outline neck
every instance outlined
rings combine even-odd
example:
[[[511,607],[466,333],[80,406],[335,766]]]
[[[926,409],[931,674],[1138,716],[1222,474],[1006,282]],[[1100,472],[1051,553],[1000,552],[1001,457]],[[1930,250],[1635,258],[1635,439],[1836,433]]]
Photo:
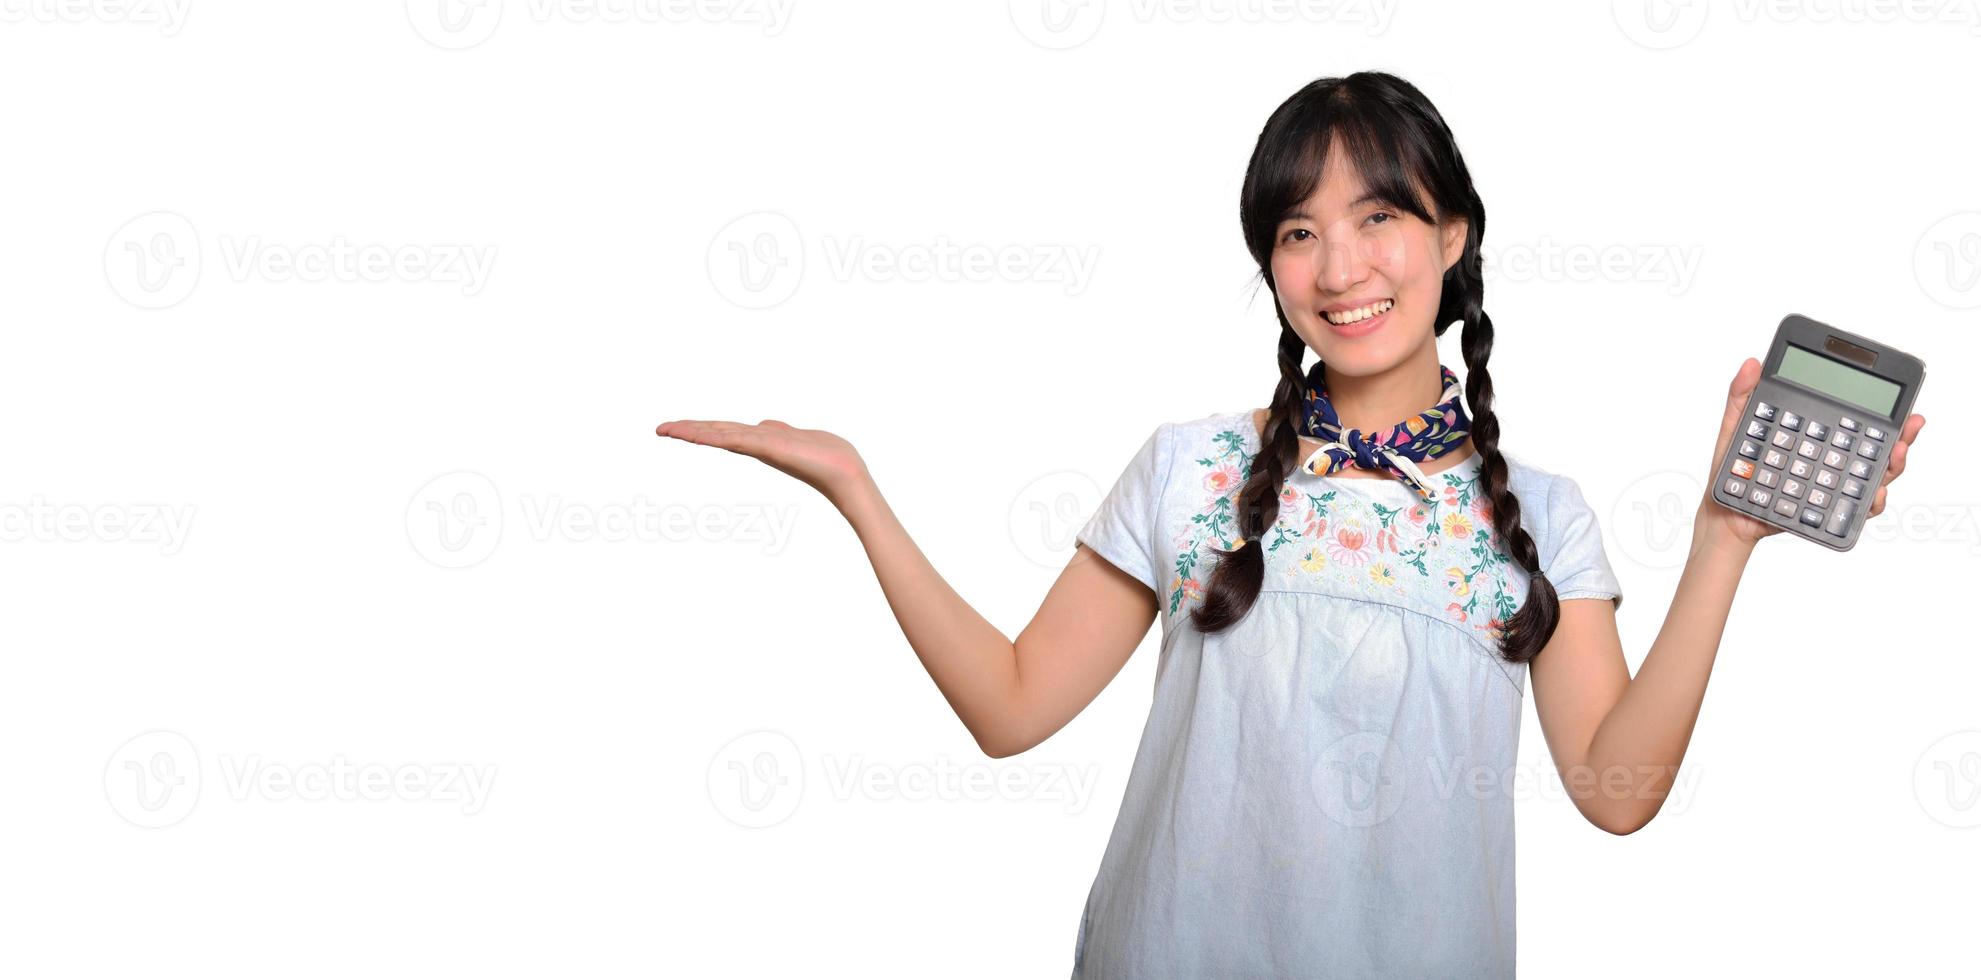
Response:
[[[1386,430],[1438,403],[1444,393],[1435,345],[1424,345],[1417,353],[1384,372],[1361,377],[1348,377],[1337,374],[1331,366],[1324,369],[1329,401],[1343,426],[1367,433]]]

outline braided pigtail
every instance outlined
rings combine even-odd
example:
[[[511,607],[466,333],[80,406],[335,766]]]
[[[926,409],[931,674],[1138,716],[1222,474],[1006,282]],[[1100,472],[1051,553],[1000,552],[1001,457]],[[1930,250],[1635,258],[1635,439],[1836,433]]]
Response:
[[[1204,633],[1218,633],[1242,618],[1257,600],[1263,583],[1265,560],[1262,536],[1279,520],[1280,488],[1296,462],[1299,451],[1299,438],[1295,420],[1303,403],[1305,384],[1301,363],[1307,347],[1287,322],[1282,310],[1278,355],[1281,377],[1271,404],[1259,452],[1250,462],[1250,476],[1236,496],[1236,527],[1240,538],[1230,550],[1203,545],[1217,556],[1202,602],[1190,612],[1193,625]]]
[[[1499,649],[1502,659],[1520,664],[1531,660],[1549,641],[1559,622],[1559,599],[1553,586],[1541,572],[1538,550],[1531,535],[1522,527],[1520,503],[1508,486],[1508,466],[1499,448],[1499,427],[1492,405],[1494,395],[1488,364],[1493,342],[1493,325],[1479,302],[1479,282],[1474,278],[1465,294],[1461,347],[1467,368],[1466,391],[1471,417],[1470,439],[1481,458],[1481,480],[1491,512],[1490,519],[1501,548],[1530,576],[1527,595],[1519,610],[1503,626]]]

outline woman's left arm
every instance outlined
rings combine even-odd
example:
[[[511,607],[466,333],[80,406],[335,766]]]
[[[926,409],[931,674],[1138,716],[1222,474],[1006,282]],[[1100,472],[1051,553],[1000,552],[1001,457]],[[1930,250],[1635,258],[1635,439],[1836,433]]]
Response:
[[[1646,825],[1663,805],[1687,749],[1738,584],[1755,543],[1781,529],[1701,498],[1695,519],[1688,557],[1665,620],[1634,680],[1628,672],[1611,599],[1564,599],[1556,632],[1529,665],[1530,682],[1543,734],[1570,797],[1590,823],[1614,834],[1628,834]],[[1760,361],[1745,360],[1730,387],[1728,404],[1711,466],[1717,470],[1760,375]],[[1887,487],[1905,469],[1907,453],[1926,419],[1916,413],[1906,420],[1868,515],[1875,518],[1885,507]],[[1711,494],[1716,473],[1709,469],[1706,494]]]

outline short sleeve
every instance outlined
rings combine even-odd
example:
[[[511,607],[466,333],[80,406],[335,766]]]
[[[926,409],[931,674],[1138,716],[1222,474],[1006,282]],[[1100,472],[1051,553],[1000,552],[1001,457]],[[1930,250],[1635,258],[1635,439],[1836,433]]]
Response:
[[[1621,587],[1607,558],[1598,521],[1576,482],[1570,477],[1556,474],[1551,481],[1548,498],[1549,553],[1541,554],[1542,568],[1560,599],[1583,598],[1613,598],[1619,610],[1622,600]]]
[[[1107,561],[1148,586],[1159,597],[1163,592],[1158,527],[1160,504],[1170,468],[1170,423],[1158,425],[1134,455],[1077,536],[1077,541],[1087,545]]]

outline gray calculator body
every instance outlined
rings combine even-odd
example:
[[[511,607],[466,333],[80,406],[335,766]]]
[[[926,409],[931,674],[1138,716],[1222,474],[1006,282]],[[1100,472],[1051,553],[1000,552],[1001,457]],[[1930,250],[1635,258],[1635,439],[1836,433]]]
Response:
[[[1926,371],[1920,359],[1871,340],[1792,313],[1781,322],[1763,366],[1762,377],[1751,394],[1715,475],[1710,497],[1721,506],[1768,522],[1840,552],[1855,546]]]

